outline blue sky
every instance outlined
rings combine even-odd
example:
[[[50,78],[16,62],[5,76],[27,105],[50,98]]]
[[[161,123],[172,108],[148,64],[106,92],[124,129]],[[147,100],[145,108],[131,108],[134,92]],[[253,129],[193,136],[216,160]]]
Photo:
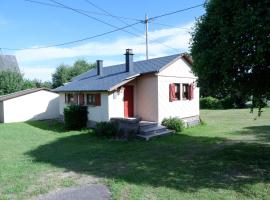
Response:
[[[24,0],[1,0],[0,13],[0,47],[15,48],[28,48],[60,43],[80,39],[115,29],[68,9],[64,9],[31,3]],[[126,30],[136,34],[136,36],[120,31],[94,39],[70,45],[36,50],[18,50],[14,51],[2,50],[2,54],[11,54],[16,55],[21,69],[26,78],[44,80],[51,80],[51,74],[60,63],[71,64],[78,59],[85,59],[90,62],[94,62],[98,59],[103,59],[105,66],[124,62],[123,54],[126,48],[132,48],[135,54],[134,60],[141,60],[145,58],[144,35],[144,24],[139,24],[133,27],[137,29],[129,28]],[[173,54],[188,51],[188,44],[190,37],[190,32],[196,18],[200,17],[204,12],[203,6],[187,11],[158,19],[149,24],[149,57],[155,57]],[[117,0],[113,1],[105,0],[90,0],[91,2],[115,15],[135,19],[143,19],[146,13],[151,17],[189,7],[203,3],[203,0],[150,0],[146,1],[140,0],[133,1],[123,0]],[[56,1],[73,8],[82,9],[97,13],[103,13],[101,11],[86,2],[86,0],[56,0]],[[124,19],[125,23],[119,21],[114,18],[102,15],[98,15],[91,13],[90,15],[117,27],[122,27],[137,21],[129,19]],[[53,4],[50,0],[36,0],[43,2]]]

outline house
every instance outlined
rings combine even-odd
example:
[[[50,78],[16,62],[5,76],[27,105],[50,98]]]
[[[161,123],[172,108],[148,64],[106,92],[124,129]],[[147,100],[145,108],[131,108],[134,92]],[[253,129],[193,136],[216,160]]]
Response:
[[[32,120],[37,120],[54,119],[59,118],[59,95],[47,89],[41,88],[37,88],[33,89],[29,89],[21,91],[6,95],[0,96],[0,123],[20,122]]]
[[[60,93],[60,106],[59,104],[60,114],[63,116],[64,107],[70,104],[88,105],[88,114],[89,126],[93,126],[98,122],[107,121],[113,118],[130,118],[139,117],[143,120],[152,122],[161,123],[164,118],[171,117],[178,117],[188,122],[199,119],[199,88],[195,86],[197,78],[191,71],[192,59],[186,54],[179,54],[140,61],[133,63],[133,54],[131,49],[127,49],[125,55],[125,63],[108,67],[103,67],[103,61],[99,59],[96,63],[97,67],[76,77],[69,83],[55,89],[54,91]]]
[[[17,72],[20,72],[18,63],[16,57],[12,55],[1,55],[0,53],[0,71],[9,70]]]

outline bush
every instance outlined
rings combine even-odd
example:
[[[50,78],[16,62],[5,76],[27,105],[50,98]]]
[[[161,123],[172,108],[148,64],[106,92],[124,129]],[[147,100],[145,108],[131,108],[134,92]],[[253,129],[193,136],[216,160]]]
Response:
[[[87,121],[88,120],[87,113],[88,115],[87,107],[85,106],[74,105],[70,105],[64,109],[64,117],[65,127],[69,130],[79,130],[85,127],[86,127]]]
[[[211,97],[203,97],[205,98],[200,98],[200,108],[203,109],[222,109],[222,105],[221,101],[215,98]]]
[[[110,122],[100,122],[96,124],[96,135],[98,136],[113,137],[117,136],[118,132],[118,131],[116,123]]]
[[[235,108],[234,103],[234,99],[233,98],[228,96],[228,97],[223,98],[225,99],[220,100],[221,103],[223,108],[226,109],[230,109]]]
[[[175,117],[174,118],[170,117],[171,118],[164,118],[162,122],[162,125],[167,127],[168,129],[175,130],[177,132],[181,132],[184,128],[184,124],[182,120]]]

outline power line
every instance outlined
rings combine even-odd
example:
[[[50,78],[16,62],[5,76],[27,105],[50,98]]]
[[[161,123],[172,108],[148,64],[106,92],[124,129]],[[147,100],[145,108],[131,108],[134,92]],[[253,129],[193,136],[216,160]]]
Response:
[[[173,12],[167,13],[157,16],[149,18],[149,20],[153,20],[163,17],[171,15],[182,12],[192,9],[203,6],[205,4],[201,4],[197,5],[190,7],[178,10]]]
[[[145,23],[146,27],[146,35],[142,37],[147,40],[146,41],[146,59],[148,59],[148,32],[147,34],[148,30],[148,20],[147,18],[142,22]],[[106,10],[100,7],[93,3],[89,0],[85,0],[87,3],[102,11],[115,18],[112,14]],[[175,50],[176,50],[178,49],[169,46],[161,42],[157,39],[153,40],[150,39],[150,42],[155,42],[160,44],[168,48]],[[119,21],[125,24],[128,24],[125,21],[117,18],[116,19]],[[139,30],[134,27],[131,27],[135,30],[141,34],[140,30]],[[142,36],[137,34],[132,33],[132,34],[137,36],[140,37]]]
[[[85,16],[89,18],[104,24],[114,28],[118,29],[120,28],[109,23],[97,18],[87,14],[81,11],[75,9],[71,7],[65,5],[55,0],[50,0],[50,1],[62,6],[66,8],[67,9],[71,10],[75,12]],[[122,31],[128,33],[132,35],[137,36],[137,35],[133,33],[123,29],[119,29]],[[140,23],[142,22],[137,22]]]
[[[110,31],[99,34],[92,36],[76,40],[71,41],[69,42],[61,43],[50,45],[38,47],[26,48],[10,48],[0,47],[0,49],[7,50],[21,50],[40,49],[61,46],[77,43],[79,42],[88,40],[106,35],[112,33],[119,31],[123,31],[133,35],[139,36],[138,35],[131,32],[129,32],[125,30],[124,29],[135,26],[136,25],[140,23],[144,23],[143,19],[138,21],[138,22],[119,28],[104,21],[97,18],[91,16],[83,12],[89,12],[91,11],[86,11],[69,7],[54,0],[49,0],[57,4],[51,4],[43,2],[32,0],[23,0],[26,1],[51,6],[62,8],[69,9],[86,16],[92,19],[115,28],[115,29]],[[188,10],[199,7],[204,5],[205,4],[202,4],[198,5],[187,8],[172,12],[157,16],[149,18],[148,20],[153,20],[166,16],[174,14]],[[178,50],[165,44],[161,43],[156,40],[155,41],[169,48],[176,50]],[[122,18],[124,17],[115,16],[114,17]],[[110,14],[110,16],[114,16],[112,15]]]
[[[191,30],[191,28],[178,27],[176,26],[166,24],[155,22],[157,21],[150,21],[150,23],[156,24],[161,26],[173,28],[187,30]]]
[[[53,7],[59,8],[66,9],[66,8],[60,5],[58,5],[50,3],[40,1],[32,0],[23,0],[30,3],[34,3],[36,4],[48,6]],[[91,11],[77,8],[73,8],[79,11],[85,12],[90,14],[99,15],[110,17],[111,17],[110,15],[96,12]],[[118,16],[114,15],[113,17],[115,17],[121,19],[131,20],[136,21],[140,21],[142,20],[128,17]]]
[[[52,47],[62,46],[76,43],[92,39],[99,37],[116,32],[130,27],[138,24],[142,22],[137,22],[132,24],[131,24],[127,26],[126,26],[116,29],[106,32],[92,36],[81,39],[75,40],[68,42],[55,44],[44,46],[39,47],[25,48],[7,48],[3,47],[3,48],[1,47],[0,49],[7,50],[27,50],[38,49],[42,49]]]

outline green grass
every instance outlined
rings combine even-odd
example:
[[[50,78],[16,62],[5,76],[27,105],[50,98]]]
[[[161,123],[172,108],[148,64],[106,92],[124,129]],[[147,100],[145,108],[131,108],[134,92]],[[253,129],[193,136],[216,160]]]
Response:
[[[38,122],[7,124],[0,124],[0,200],[9,199],[28,199],[61,188],[84,184],[100,182],[107,184],[110,188],[114,199],[246,199],[270,199],[270,109],[267,108],[260,119],[254,120],[248,109],[234,110],[202,111],[201,115],[206,125],[187,129],[182,133],[167,137],[159,138],[149,141],[133,141],[127,142],[96,138],[89,130],[66,132],[61,125],[53,122]]]

